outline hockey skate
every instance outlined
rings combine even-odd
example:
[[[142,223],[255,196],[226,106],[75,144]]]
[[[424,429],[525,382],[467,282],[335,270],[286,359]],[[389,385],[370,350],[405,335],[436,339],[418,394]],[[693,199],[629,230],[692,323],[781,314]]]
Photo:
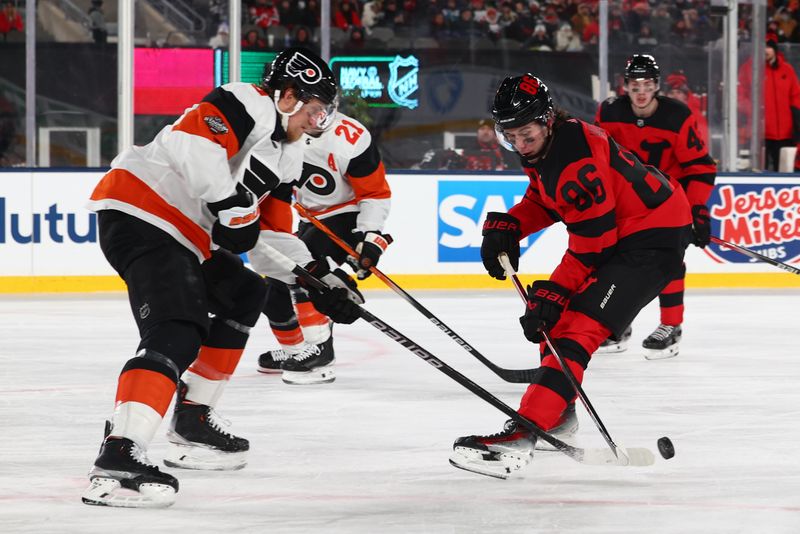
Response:
[[[613,335],[603,341],[594,354],[599,354],[620,353],[626,351],[630,339],[632,335],[632,327],[630,324],[619,338]]]
[[[575,402],[571,402],[565,408],[555,426],[547,431],[551,435],[563,441],[570,442],[579,429],[579,422],[576,413],[576,409]],[[556,451],[557,449],[547,442],[542,440],[537,442],[536,446],[536,450],[545,451]]]
[[[175,408],[167,434],[167,438],[171,445],[164,462],[167,466],[187,469],[210,470],[234,470],[243,468],[247,462],[247,453],[249,449],[249,440],[227,433],[222,427],[230,426],[230,422],[219,417],[211,406],[190,403],[185,401],[186,387],[181,381]]]
[[[281,373],[282,371],[281,367],[284,361],[290,358],[294,354],[282,348],[270,350],[260,355],[258,361],[258,372],[269,374],[274,374]]]
[[[524,467],[532,460],[537,439],[536,435],[521,427],[515,421],[510,419],[505,424],[502,432],[488,436],[469,436],[458,438],[453,445],[453,452],[450,458],[450,463],[455,467],[480,474],[506,480],[511,473]]]
[[[645,359],[652,360],[671,358],[678,355],[679,351],[679,343],[682,337],[682,329],[680,325],[674,326],[660,324],[653,333],[644,340],[642,345],[645,350]]]
[[[335,381],[334,365],[335,361],[332,335],[327,340],[320,344],[309,344],[299,353],[292,356],[282,363],[282,379],[286,384],[301,385],[327,383]]]
[[[149,461],[144,450],[131,440],[126,438],[107,437],[102,444],[98,457],[88,475],[91,482],[90,487],[82,494],[82,501],[89,505],[136,508],[159,508],[171,506],[175,501],[179,485],[175,477],[161,471]],[[107,423],[106,435],[111,426]]]

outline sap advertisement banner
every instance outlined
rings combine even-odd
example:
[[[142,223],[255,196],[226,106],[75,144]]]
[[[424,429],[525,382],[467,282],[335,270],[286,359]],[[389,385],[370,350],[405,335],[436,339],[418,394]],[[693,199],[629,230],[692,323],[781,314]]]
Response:
[[[396,239],[381,261],[381,269],[388,274],[484,274],[480,258],[481,226],[488,211],[507,211],[524,193],[528,181],[522,175],[447,175],[402,173],[388,176],[393,193],[392,210],[385,230]],[[97,216],[85,209],[86,201],[102,173],[91,171],[72,172],[0,172],[0,276],[97,276],[114,275],[97,245]],[[710,203],[713,232],[721,238],[753,249],[781,261],[797,264],[800,259],[800,177],[720,176]],[[522,273],[547,274],[559,263],[566,249],[567,237],[563,225],[556,224],[521,242],[522,255],[520,269]],[[691,246],[687,252],[688,273],[775,273],[775,267],[756,262],[722,247],[713,245],[703,250]]]

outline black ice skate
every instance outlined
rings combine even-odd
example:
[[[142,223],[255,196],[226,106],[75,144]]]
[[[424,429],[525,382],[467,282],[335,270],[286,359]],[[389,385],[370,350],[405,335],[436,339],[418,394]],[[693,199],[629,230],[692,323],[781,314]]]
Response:
[[[678,355],[679,351],[679,345],[682,335],[682,329],[680,325],[674,326],[660,324],[653,333],[644,340],[642,345],[645,350],[645,358],[649,360],[664,359],[673,357]]]
[[[632,328],[630,324],[619,338],[613,335],[603,341],[594,354],[620,353],[627,350],[628,343],[632,335]]]
[[[515,421],[510,419],[505,423],[503,432],[487,436],[469,436],[458,438],[453,445],[453,452],[450,458],[450,463],[455,467],[480,474],[503,479],[507,478],[511,472],[518,470],[527,465],[532,459],[537,439],[536,435],[518,425]]]
[[[282,348],[278,349],[270,350],[260,355],[258,361],[258,372],[269,374],[274,373],[282,373],[281,365],[292,356],[292,353]]]
[[[181,381],[173,415],[167,435],[168,440],[172,445],[164,462],[167,466],[188,469],[213,470],[234,470],[243,468],[246,464],[249,441],[231,434],[223,430],[223,426],[229,426],[230,422],[219,417],[211,406],[190,403],[185,401],[186,385]]]
[[[282,379],[285,383],[298,385],[328,383],[335,381],[334,366],[335,361],[332,335],[324,342],[317,345],[307,345],[302,351],[283,362],[282,367]]]
[[[555,426],[547,431],[549,433],[560,440],[569,442],[577,432],[579,428],[579,422],[576,413],[576,407],[574,401],[567,405]],[[536,443],[536,450],[549,451],[557,451],[552,445],[542,440]]]
[[[91,482],[90,487],[82,494],[82,500],[85,504],[118,507],[141,508],[155,508],[168,507],[174,503],[178,489],[178,481],[172,475],[163,472],[149,461],[144,450],[130,439],[112,437],[104,440],[97,458],[88,475]]]

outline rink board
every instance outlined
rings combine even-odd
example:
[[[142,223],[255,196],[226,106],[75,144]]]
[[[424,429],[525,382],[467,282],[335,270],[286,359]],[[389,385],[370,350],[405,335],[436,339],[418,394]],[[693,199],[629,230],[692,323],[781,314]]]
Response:
[[[506,284],[487,277],[480,260],[480,225],[488,211],[505,211],[523,196],[527,182],[525,176],[513,174],[447,174],[403,172],[388,175],[393,194],[391,214],[385,229],[395,238],[379,267],[406,289],[506,289]],[[86,201],[103,172],[96,170],[62,171],[34,171],[0,172],[0,293],[123,291],[124,285],[106,262],[97,243],[97,216],[85,209]],[[738,174],[720,175],[709,205],[712,216],[712,232],[723,239],[750,248],[783,262],[798,265],[800,255],[800,176]],[[688,287],[800,287],[800,278],[763,263],[756,263],[737,253],[713,245],[704,250],[691,246],[687,252]],[[558,264],[566,249],[567,236],[563,225],[558,224],[522,240],[520,270],[531,277],[545,276]],[[364,282],[366,288],[383,288],[382,283],[373,278]]]

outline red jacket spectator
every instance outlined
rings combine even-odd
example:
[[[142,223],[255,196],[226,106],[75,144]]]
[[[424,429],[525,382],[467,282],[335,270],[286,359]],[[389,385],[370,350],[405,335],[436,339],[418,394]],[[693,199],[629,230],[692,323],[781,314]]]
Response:
[[[800,129],[800,84],[792,66],[786,62],[781,53],[776,53],[774,64],[765,64],[764,73],[764,108],[765,122],[764,135],[765,139],[772,140],[792,139]],[[750,100],[750,91],[752,76],[752,59],[742,64],[739,87],[739,103],[740,111],[746,114],[749,122]]]
[[[348,31],[352,28],[362,26],[361,19],[357,10],[349,0],[342,0],[333,15],[333,25],[345,31]]]
[[[15,7],[9,2],[8,2],[0,13],[0,33],[5,38],[10,31],[15,30],[21,32],[23,31],[23,22],[21,16]]]
[[[250,7],[250,14],[252,23],[260,27],[265,29],[271,26],[276,26],[280,25],[280,15],[278,10],[273,1],[267,0],[268,1],[258,3],[255,7]]]

